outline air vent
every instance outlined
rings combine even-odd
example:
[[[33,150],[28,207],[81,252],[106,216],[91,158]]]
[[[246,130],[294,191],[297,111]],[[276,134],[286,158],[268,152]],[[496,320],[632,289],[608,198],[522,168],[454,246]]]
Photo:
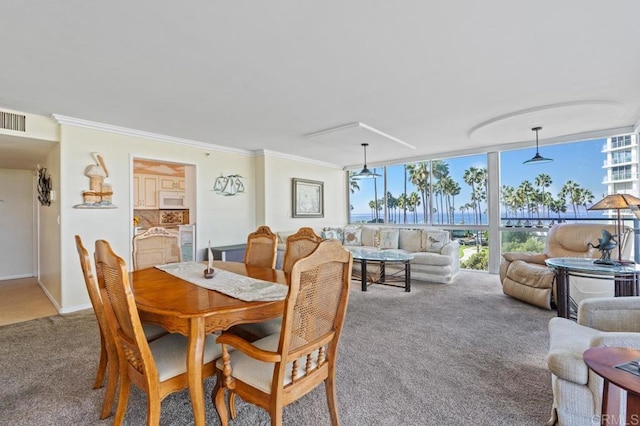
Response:
[[[26,130],[26,116],[7,112],[0,111],[0,129],[4,129],[25,132]]]

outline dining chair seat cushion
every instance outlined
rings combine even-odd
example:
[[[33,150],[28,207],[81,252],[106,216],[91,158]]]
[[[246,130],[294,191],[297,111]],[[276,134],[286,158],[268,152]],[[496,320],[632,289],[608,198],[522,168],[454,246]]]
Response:
[[[274,363],[259,361],[237,350],[230,353],[232,373],[233,377],[258,389],[268,394],[271,392],[271,383],[274,372]],[[278,333],[263,338],[252,343],[252,345],[264,350],[277,352],[280,338],[280,334]],[[298,359],[298,377],[299,379],[305,376],[306,355]],[[286,367],[286,375],[284,381],[284,386],[291,383],[292,363],[288,363]],[[318,350],[312,352],[312,359],[311,370],[317,366],[317,362]],[[217,368],[222,370],[224,366],[222,359],[217,359],[216,364]]]
[[[240,324],[234,327],[234,328],[246,333],[259,339],[273,334],[279,334],[281,329],[282,323],[282,317],[278,317],[264,322],[254,323]]]
[[[167,330],[162,327],[152,324],[142,324],[143,330],[147,341],[152,341],[164,335],[168,334]]]
[[[156,365],[160,382],[176,376],[185,373],[187,369],[187,364],[186,360],[188,344],[188,338],[180,334],[171,333],[154,340],[148,344],[150,348]],[[207,335],[205,340],[204,351],[203,364],[208,363],[221,356],[221,346],[214,342],[217,336],[213,335]]]

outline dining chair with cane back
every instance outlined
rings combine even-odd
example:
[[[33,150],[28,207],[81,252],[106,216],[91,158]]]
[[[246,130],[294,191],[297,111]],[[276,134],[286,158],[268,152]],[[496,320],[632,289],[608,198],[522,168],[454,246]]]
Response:
[[[286,240],[286,245],[284,259],[282,268],[289,281],[291,271],[295,262],[311,254],[318,246],[322,239],[309,227],[302,227],[296,233],[289,236]],[[241,324],[233,327],[231,331],[235,334],[239,335],[247,340],[254,341],[272,334],[280,332],[282,321],[282,316],[265,322]]]
[[[281,425],[283,407],[299,399],[319,385],[324,382],[331,422],[334,426],[339,424],[339,419],[336,392],[336,369],[338,345],[346,313],[353,260],[351,255],[338,240],[326,240],[321,242],[313,253],[294,264],[285,305],[281,332],[251,343],[227,330],[216,341],[222,344],[222,358],[216,361],[216,384],[211,394],[222,425],[228,425],[228,413],[224,399],[225,390],[229,390],[229,406],[232,418],[236,418],[235,395],[250,403],[260,406],[269,413],[272,425]],[[236,349],[229,353],[229,346]]]
[[[98,369],[93,388],[97,389],[103,386],[105,375],[107,375],[107,386],[100,416],[101,420],[107,418],[111,413],[118,381],[118,367],[116,346],[105,318],[104,308],[97,281],[92,269],[91,262],[88,251],[85,248],[80,236],[75,235],[75,241],[84,278],[85,283],[89,296],[99,327],[101,348]],[[161,327],[149,324],[144,324],[143,327],[147,340],[153,340],[168,333]]]
[[[158,265],[169,263],[180,262],[182,258],[178,232],[161,227],[151,227],[144,232],[133,237],[133,262],[134,270],[144,269]]]
[[[285,273],[290,274],[294,263],[298,260],[307,256],[314,251],[322,240],[322,238],[316,234],[312,228],[308,227],[301,227],[297,232],[289,236],[286,240],[285,252],[282,269]]]
[[[247,245],[245,253],[244,262],[245,264],[254,266],[267,267],[273,269],[275,268],[277,253],[277,235],[267,226],[259,226],[257,230],[249,234],[247,240]]]
[[[147,393],[147,425],[158,425],[160,421],[161,402],[167,395],[188,387],[187,365],[186,361],[188,337],[178,334],[168,334],[148,343],[145,337],[129,279],[129,275],[124,260],[115,254],[106,240],[97,240],[95,245],[96,269],[107,321],[116,342],[119,364],[120,386],[114,424],[121,425],[125,416],[131,382]],[[205,339],[202,377],[210,377],[214,372],[214,359],[221,355],[221,347],[214,342],[215,336],[211,335]]]

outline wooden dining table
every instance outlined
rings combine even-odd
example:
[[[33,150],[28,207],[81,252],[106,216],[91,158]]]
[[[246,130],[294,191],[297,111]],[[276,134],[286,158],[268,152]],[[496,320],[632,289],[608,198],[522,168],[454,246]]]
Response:
[[[187,367],[189,382],[189,390],[196,426],[205,425],[205,411],[204,392],[202,372],[205,338],[207,334],[227,329],[236,324],[265,321],[282,315],[284,308],[284,300],[248,302],[231,297],[216,291],[207,289],[174,276],[157,268],[150,268],[130,272],[130,279],[140,317],[143,322],[159,325],[171,332],[188,336]],[[214,261],[214,269],[220,269],[261,280],[277,283],[287,284],[286,276],[284,271],[260,267],[248,266],[243,263]],[[203,271],[206,266],[203,262]]]

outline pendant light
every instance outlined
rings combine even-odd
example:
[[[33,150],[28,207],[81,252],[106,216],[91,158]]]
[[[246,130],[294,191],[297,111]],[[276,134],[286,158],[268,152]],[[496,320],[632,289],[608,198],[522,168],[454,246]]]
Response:
[[[553,160],[549,158],[543,157],[539,154],[538,139],[538,132],[543,128],[541,127],[535,127],[530,130],[535,131],[536,135],[536,154],[532,158],[528,160],[523,162],[523,164],[541,164],[546,163],[554,161]]]
[[[362,178],[370,178],[381,177],[381,175],[373,172],[369,170],[366,163],[367,163],[366,156],[366,147],[370,144],[366,143],[362,143],[361,145],[363,146],[364,150],[364,165],[363,169],[359,172],[353,175],[352,177],[357,179]]]

